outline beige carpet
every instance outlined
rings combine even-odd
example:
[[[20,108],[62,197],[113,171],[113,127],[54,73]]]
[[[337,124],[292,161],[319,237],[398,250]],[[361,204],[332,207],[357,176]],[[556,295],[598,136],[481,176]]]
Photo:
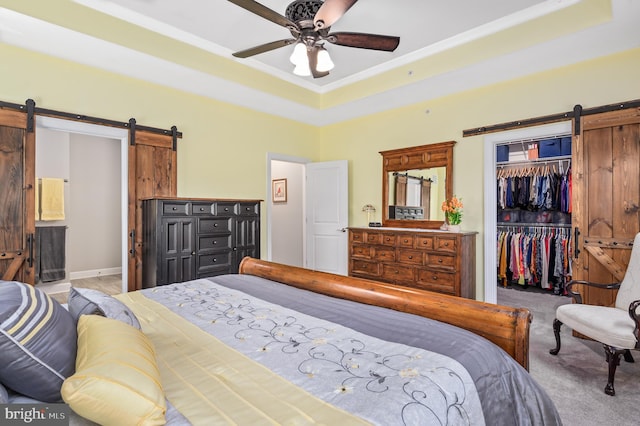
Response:
[[[550,355],[548,351],[556,346],[552,326],[556,308],[562,304],[571,302],[570,298],[551,294],[509,289],[498,287],[498,304],[527,308],[534,314],[530,334],[530,372],[533,377],[549,394],[556,405],[565,426],[626,425],[638,424],[640,417],[640,351],[631,351],[637,363],[628,363],[621,359],[614,381],[616,395],[612,397],[605,394],[603,390],[607,381],[608,369],[602,344],[573,337],[570,328],[563,326],[561,330],[562,348],[557,356]]]
[[[98,290],[111,295],[121,293],[122,279],[120,274],[115,275],[110,275],[87,278],[83,279],[71,280],[71,286],[79,288],[89,288]],[[68,292],[64,292],[60,293],[54,293],[49,296],[62,304],[67,303],[68,297]]]

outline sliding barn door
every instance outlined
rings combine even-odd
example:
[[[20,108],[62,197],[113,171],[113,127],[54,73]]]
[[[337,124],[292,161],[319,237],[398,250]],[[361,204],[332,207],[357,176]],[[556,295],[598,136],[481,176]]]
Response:
[[[15,280],[35,285],[34,260],[35,200],[35,124],[32,119],[27,132],[27,113],[15,110],[0,109],[0,256],[0,276],[4,280]]]
[[[583,116],[581,122],[581,134],[574,137],[573,166],[573,223],[578,237],[575,242],[578,252],[574,264],[574,279],[603,283],[621,282],[629,261],[633,238],[640,228],[640,109],[632,109]],[[614,305],[616,292],[581,286],[585,303],[605,306]]]
[[[141,131],[135,131],[130,134],[129,159],[129,201],[129,248],[128,287],[129,291],[142,289],[142,200],[146,198],[161,197],[175,197],[177,193],[177,173],[176,164],[177,160],[175,136]]]

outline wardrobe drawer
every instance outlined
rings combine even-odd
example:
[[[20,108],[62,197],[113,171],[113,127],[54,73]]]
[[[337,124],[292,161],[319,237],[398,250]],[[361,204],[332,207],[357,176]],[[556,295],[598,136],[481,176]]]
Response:
[[[423,265],[423,258],[424,254],[422,251],[414,250],[398,250],[398,261],[401,263],[417,265]]]
[[[209,233],[231,233],[231,226],[232,222],[231,218],[200,218],[198,224],[198,233],[202,234]]]
[[[456,262],[456,256],[452,255],[440,254],[427,254],[426,264],[427,266],[439,268],[451,270],[455,270]]]
[[[239,210],[238,214],[243,215],[255,215],[259,214],[259,204],[257,203],[239,203]]]
[[[398,235],[397,238],[397,246],[400,247],[404,247],[413,248],[414,246],[414,237],[410,235]]]
[[[162,202],[163,210],[163,215],[188,215],[188,203],[184,202],[185,203],[177,202]]]
[[[366,245],[355,244],[351,245],[351,255],[352,257],[356,257],[370,259],[371,257],[372,248],[371,247],[367,245]]]
[[[238,203],[230,202],[216,202],[215,207],[215,215],[220,216],[233,215],[237,214],[238,207],[239,207]]]
[[[212,236],[202,236],[198,238],[198,251],[213,251],[227,249],[227,250],[231,248],[231,234],[226,235]]]
[[[201,273],[211,269],[216,269],[220,267],[229,267],[231,264],[231,260],[232,254],[231,251],[212,254],[202,254],[198,255],[198,259],[197,272]]]
[[[382,239],[381,243],[384,245],[391,246],[396,246],[397,236],[393,234],[382,234]]]
[[[410,282],[414,280],[414,268],[410,267],[400,266],[396,264],[383,264],[382,267],[382,278],[393,281],[408,281]]]
[[[380,262],[394,262],[396,259],[396,254],[395,249],[388,248],[382,247],[374,247],[373,250],[373,259],[374,259]]]
[[[365,242],[371,244],[382,244],[382,242],[384,235],[380,233],[372,232],[366,232],[365,235]]]
[[[439,251],[443,251],[455,253],[457,250],[456,237],[438,237],[434,249]]]
[[[352,262],[352,273],[355,274],[364,275],[368,277],[380,277],[380,264],[376,262],[362,260],[358,260],[354,259]]]
[[[214,214],[215,204],[211,203],[199,203],[195,202],[193,203],[192,204],[192,214],[195,215],[210,215]]]

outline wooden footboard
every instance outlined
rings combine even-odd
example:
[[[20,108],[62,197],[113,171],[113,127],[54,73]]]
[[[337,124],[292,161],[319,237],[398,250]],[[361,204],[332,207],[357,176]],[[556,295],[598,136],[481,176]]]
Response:
[[[503,349],[528,371],[529,361],[528,353],[529,345],[529,332],[532,315],[527,309],[503,306],[421,290],[402,287],[375,281],[320,272],[246,257],[241,263],[238,273],[256,276],[335,297],[388,308],[433,319],[466,329],[491,341]]]

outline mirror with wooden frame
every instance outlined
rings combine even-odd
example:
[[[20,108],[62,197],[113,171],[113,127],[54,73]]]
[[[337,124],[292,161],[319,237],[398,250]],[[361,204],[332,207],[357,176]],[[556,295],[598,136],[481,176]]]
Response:
[[[438,229],[444,222],[444,214],[441,209],[442,203],[453,196],[453,147],[456,141],[450,141],[441,143],[384,151],[379,152],[383,158],[382,188],[383,194],[383,200],[382,225],[386,227]]]

